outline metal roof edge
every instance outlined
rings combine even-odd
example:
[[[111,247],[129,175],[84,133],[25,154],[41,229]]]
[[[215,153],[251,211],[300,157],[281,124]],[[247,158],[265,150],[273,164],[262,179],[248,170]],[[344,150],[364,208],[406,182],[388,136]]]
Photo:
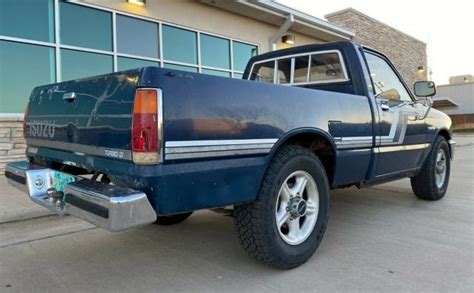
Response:
[[[328,22],[327,21],[313,16],[298,10],[292,8],[277,2],[268,0],[255,0],[253,1],[238,1],[242,4],[255,7],[255,6],[264,8],[277,13],[281,14],[282,16],[286,16],[292,14],[295,18],[303,23],[309,24],[329,33],[344,37],[349,39],[355,36],[355,33],[349,30]]]

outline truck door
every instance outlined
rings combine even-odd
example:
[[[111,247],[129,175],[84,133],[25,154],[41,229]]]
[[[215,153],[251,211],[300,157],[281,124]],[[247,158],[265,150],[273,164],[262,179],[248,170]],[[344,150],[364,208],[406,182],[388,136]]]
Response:
[[[378,118],[378,135],[376,136],[375,159],[373,179],[381,179],[385,177],[395,176],[399,173],[409,172],[421,166],[425,153],[428,148],[426,142],[427,136],[425,121],[416,118],[423,116],[423,113],[427,110],[425,106],[417,102],[414,98],[391,63],[383,56],[375,53],[366,51],[365,54],[372,82],[372,89],[375,95]]]

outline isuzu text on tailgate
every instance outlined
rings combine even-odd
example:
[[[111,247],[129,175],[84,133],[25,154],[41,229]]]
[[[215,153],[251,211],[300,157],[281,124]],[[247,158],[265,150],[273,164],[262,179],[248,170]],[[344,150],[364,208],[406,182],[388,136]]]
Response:
[[[451,138],[451,121],[447,115],[431,108],[431,96],[435,94],[435,84],[429,81],[420,81],[414,84],[414,96],[392,64],[383,54],[350,42],[337,42],[297,47],[268,53],[252,58],[240,80],[154,67],[147,67],[34,88],[25,115],[24,131],[27,142],[27,161],[8,164],[5,173],[9,183],[26,192],[35,202],[60,214],[70,214],[112,231],[118,231],[149,223],[174,224],[186,219],[196,210],[231,206],[237,235],[248,254],[271,266],[288,269],[301,265],[314,253],[323,238],[329,215],[329,189],[354,185],[361,187],[410,176],[414,195],[425,200],[440,200],[447,191],[454,142]]]

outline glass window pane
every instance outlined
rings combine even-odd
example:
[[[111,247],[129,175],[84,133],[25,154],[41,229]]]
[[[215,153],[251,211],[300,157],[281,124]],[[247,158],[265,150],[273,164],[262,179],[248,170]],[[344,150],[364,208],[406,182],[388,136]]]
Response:
[[[71,50],[61,49],[61,66],[62,80],[64,81],[77,79],[87,77],[108,73],[112,72],[112,65],[113,63],[112,56],[106,55],[83,52]]]
[[[35,40],[47,42],[54,42],[54,7],[53,0],[0,0],[0,35],[5,35],[15,37]]]
[[[179,65],[175,64],[165,63],[164,66],[166,68],[174,69],[179,70],[193,72],[198,72],[198,69],[195,67]]]
[[[291,73],[291,58],[288,59],[278,60],[278,64],[277,79],[278,84],[286,84],[290,83]]]
[[[250,58],[257,55],[258,54],[257,47],[255,46],[234,41],[232,42],[233,48],[233,56],[234,68],[235,70],[244,71],[247,64]]]
[[[136,59],[132,58],[118,57],[117,61],[118,71],[129,70],[127,69],[132,69],[149,66],[155,66],[159,67],[159,62],[155,62],[151,61]]]
[[[162,28],[163,38],[163,49],[164,59],[169,60],[192,64],[197,64],[197,38],[196,33],[191,31],[173,27],[165,25],[164,24]]]
[[[388,99],[410,101],[412,100],[407,90],[402,83],[389,64],[383,59],[379,57],[369,53],[365,53],[373,83],[375,87],[375,92],[377,96]]]
[[[226,69],[230,69],[230,49],[229,40],[224,39],[204,34],[201,34],[200,36],[201,48],[201,61],[202,65],[206,66]]]
[[[309,57],[310,56],[301,56],[299,57],[295,57],[294,79],[294,83],[307,82],[308,80]]]
[[[327,53],[321,54],[312,55],[311,58],[310,77],[310,81],[323,81],[340,80],[345,79],[344,73],[342,68],[341,61],[338,54],[334,53]]]
[[[226,72],[215,70],[206,69],[202,69],[202,73],[212,75],[224,77],[230,77],[230,72]]]
[[[112,50],[112,18],[111,13],[91,8],[64,2],[60,2],[60,38],[61,44],[90,48],[101,50],[110,51]]]
[[[40,85],[50,84],[55,82],[55,58],[54,49],[49,47],[31,45],[4,41],[0,41],[0,113],[23,113],[30,94],[33,88]]]
[[[235,71],[233,75],[234,77],[234,78],[238,79],[242,79],[243,78],[243,74],[239,73],[235,73]]]
[[[249,78],[252,80],[269,83],[274,83],[274,70],[275,62],[273,61],[263,63],[255,64],[251,73],[251,77]]]
[[[159,58],[158,31],[158,24],[134,18],[118,15],[117,16],[117,49],[119,53],[123,53],[154,58]]]

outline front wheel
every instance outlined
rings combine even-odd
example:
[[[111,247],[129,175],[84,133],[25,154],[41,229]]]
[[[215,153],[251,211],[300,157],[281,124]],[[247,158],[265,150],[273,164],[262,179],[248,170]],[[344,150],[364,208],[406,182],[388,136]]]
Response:
[[[434,141],[432,149],[425,162],[420,172],[415,176],[411,178],[411,184],[413,192],[418,198],[428,200],[438,200],[444,197],[448,187],[450,172],[450,153],[448,145],[444,137],[438,136]]]
[[[320,244],[327,224],[329,211],[329,187],[324,167],[314,153],[307,149],[300,146],[288,145],[279,150],[272,160],[265,175],[256,201],[252,203],[234,207],[234,223],[239,239],[245,250],[249,255],[266,264],[281,269],[289,269],[299,266],[308,260]]]

